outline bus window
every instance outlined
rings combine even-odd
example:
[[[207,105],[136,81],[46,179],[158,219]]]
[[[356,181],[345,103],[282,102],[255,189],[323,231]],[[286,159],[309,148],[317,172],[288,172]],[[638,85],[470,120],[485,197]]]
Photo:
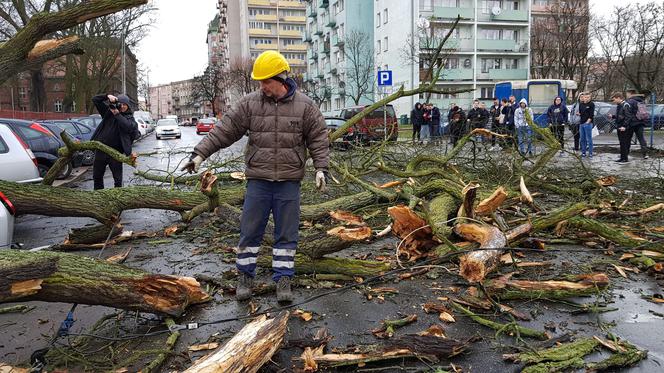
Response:
[[[528,105],[533,108],[537,108],[546,110],[553,102],[553,101],[559,94],[558,92],[559,88],[559,84],[530,84],[528,87],[529,96],[528,101]]]

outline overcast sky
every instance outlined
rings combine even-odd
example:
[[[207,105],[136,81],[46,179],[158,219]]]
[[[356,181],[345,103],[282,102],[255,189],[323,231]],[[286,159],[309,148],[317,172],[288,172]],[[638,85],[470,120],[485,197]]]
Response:
[[[140,62],[150,70],[150,85],[157,85],[191,78],[203,71],[207,62],[207,49],[206,38],[208,25],[216,13],[216,0],[152,0],[158,10],[156,16],[157,20],[150,33],[139,46],[136,52]],[[629,3],[645,3],[650,0],[590,0],[592,15],[609,15],[614,6]]]
[[[208,25],[217,12],[216,6],[217,0],[151,0],[158,9],[155,15],[156,20],[149,34],[141,43],[135,52],[141,64],[150,70],[149,77],[151,86],[167,83],[174,81],[189,79],[203,71],[207,63],[207,46],[206,41]]]

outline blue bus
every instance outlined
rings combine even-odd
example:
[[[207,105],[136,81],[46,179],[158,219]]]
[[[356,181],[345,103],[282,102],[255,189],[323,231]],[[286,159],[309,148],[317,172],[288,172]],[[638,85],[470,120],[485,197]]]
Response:
[[[546,79],[534,79],[530,80],[520,80],[499,82],[495,84],[495,95],[498,99],[507,98],[514,94],[517,104],[523,97],[527,100],[535,115],[535,120],[538,125],[543,127],[548,124],[548,117],[546,112],[556,96],[562,97],[563,104],[570,104],[576,96],[577,86],[576,82],[572,80]]]

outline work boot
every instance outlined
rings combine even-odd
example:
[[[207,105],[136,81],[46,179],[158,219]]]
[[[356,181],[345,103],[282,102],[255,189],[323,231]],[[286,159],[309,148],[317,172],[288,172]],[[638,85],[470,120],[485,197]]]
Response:
[[[238,280],[236,291],[236,300],[241,301],[249,300],[252,296],[253,278],[245,274],[241,274]]]
[[[277,295],[277,299],[279,303],[291,303],[293,300],[293,296],[291,291],[290,278],[283,275],[278,281],[276,291]]]

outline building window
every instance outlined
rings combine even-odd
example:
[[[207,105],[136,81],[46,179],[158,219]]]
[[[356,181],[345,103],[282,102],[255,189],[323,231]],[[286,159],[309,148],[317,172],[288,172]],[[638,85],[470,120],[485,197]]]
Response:
[[[63,105],[61,101],[60,100],[56,100],[54,105],[55,109],[55,112],[62,112],[63,108]]]
[[[499,58],[484,58],[482,59],[481,60],[481,72],[484,73],[488,73],[490,69],[501,69],[501,59]]]
[[[76,101],[73,101],[72,104],[72,112],[75,113],[77,112],[76,105]]]
[[[482,39],[489,40],[500,40],[501,38],[501,30],[499,29],[481,29],[480,32],[480,36]]]
[[[377,40],[377,46],[376,50],[377,52],[375,53],[380,53],[381,49],[382,51],[381,44],[381,40]]]
[[[444,69],[458,69],[459,65],[459,59],[457,58],[450,58],[445,61]]]
[[[494,88],[492,87],[484,87],[482,88],[481,89],[481,98],[487,99],[489,98],[493,98],[494,96]]]
[[[383,23],[386,24],[388,23],[388,10],[386,7],[383,12]]]
[[[518,59],[514,58],[515,59],[505,59],[505,69],[518,69]]]
[[[383,51],[386,52],[388,51],[388,37],[384,37],[383,48],[384,48]]]
[[[20,87],[18,88],[19,98],[21,99],[25,99],[27,96],[27,91],[25,87]]]
[[[483,0],[482,8],[482,12],[485,14],[490,14],[493,8],[501,8],[502,10],[502,1],[500,0]]]
[[[376,14],[376,26],[377,28],[380,27],[381,23],[381,13],[379,12],[377,13]]]
[[[270,10],[269,9],[255,8],[250,8],[249,10],[249,14],[250,16],[261,15],[268,15],[272,14]]]
[[[510,1],[510,6],[511,6],[510,10],[519,10],[519,1]]]

